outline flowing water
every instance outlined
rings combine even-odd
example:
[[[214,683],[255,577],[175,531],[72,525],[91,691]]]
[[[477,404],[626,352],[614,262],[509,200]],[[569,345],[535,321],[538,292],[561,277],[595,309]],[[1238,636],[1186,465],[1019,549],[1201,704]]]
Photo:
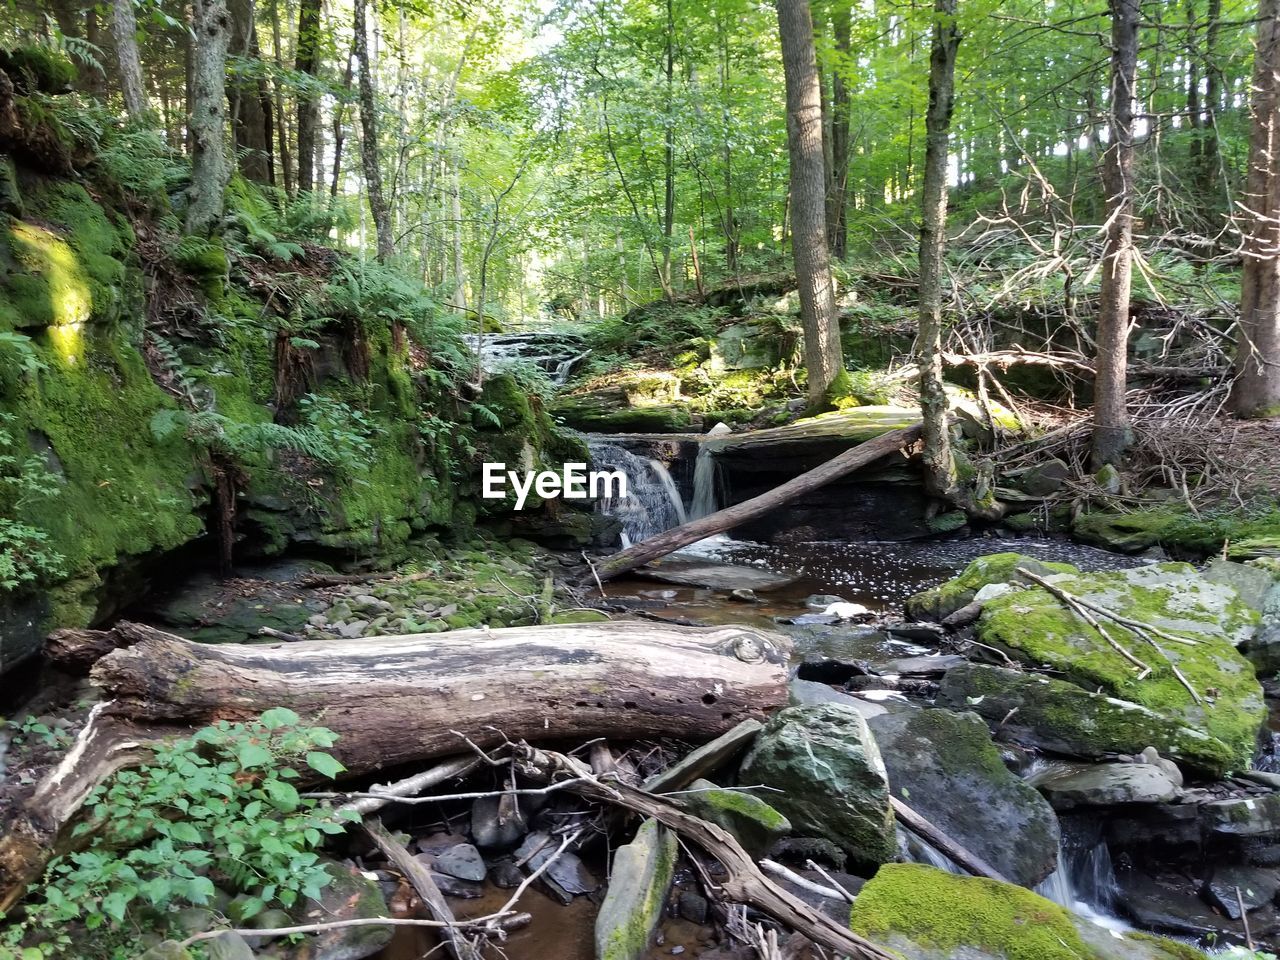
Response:
[[[487,334],[482,338],[474,334],[465,335],[464,339],[470,349],[479,355],[482,367],[487,374],[521,366],[532,366],[542,371],[557,385],[565,384],[578,364],[586,355],[587,351],[582,339],[576,335],[547,332]]]
[[[617,444],[592,437],[589,442],[593,470],[620,470],[627,476],[627,497],[604,498],[598,506],[603,514],[619,521],[622,526],[622,546],[629,546],[687,521],[687,511],[676,485],[665,465],[656,460],[638,455]]]

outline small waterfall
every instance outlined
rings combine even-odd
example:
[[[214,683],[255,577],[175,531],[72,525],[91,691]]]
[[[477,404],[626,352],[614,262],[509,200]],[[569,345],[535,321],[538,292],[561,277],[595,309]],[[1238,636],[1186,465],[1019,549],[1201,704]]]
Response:
[[[1105,842],[1099,839],[1094,843],[1059,845],[1058,868],[1035,889],[1040,895],[1108,929],[1125,930],[1130,928],[1113,914],[1118,895],[1118,886],[1109,850]]]
[[[601,440],[591,439],[589,444],[594,470],[611,469],[623,471],[627,478],[627,494],[625,498],[603,500],[599,506],[604,515],[618,519],[623,525],[622,544],[626,547],[685,522],[686,514],[683,502],[674,481],[664,464],[656,460],[638,456],[618,445]]]
[[[717,491],[717,463],[714,453],[706,444],[700,444],[695,461],[693,486],[694,490],[690,513],[695,520],[716,512],[719,506]]]
[[[967,876],[967,872],[948,857],[917,834],[899,824],[897,828],[897,839],[900,856],[904,861],[923,864],[958,875]]]
[[[468,334],[462,337],[474,354],[478,352],[481,365],[487,374],[520,365],[533,366],[543,371],[557,386],[566,383],[576,366],[586,355],[582,339],[575,335],[546,331],[521,333],[487,334],[482,338],[474,334]]]

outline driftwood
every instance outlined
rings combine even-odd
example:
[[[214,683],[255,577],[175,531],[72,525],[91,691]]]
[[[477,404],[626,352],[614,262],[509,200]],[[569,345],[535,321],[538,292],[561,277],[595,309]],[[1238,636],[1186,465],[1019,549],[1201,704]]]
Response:
[[[787,701],[788,638],[744,627],[706,628],[662,627],[652,624],[613,623],[451,631],[447,633],[261,645],[204,645],[155,631],[131,646],[106,655],[93,669],[92,677],[115,700],[110,713],[139,721],[200,725],[220,719],[247,719],[275,706],[293,709],[305,724],[325,725],[340,736],[333,752],[354,775],[456,753],[468,743],[493,746],[508,736],[527,740],[674,737],[701,742],[721,734],[746,718],[761,718]]]
[[[916,441],[920,434],[920,424],[891,431],[848,450],[764,494],[651,537],[594,564],[592,574],[586,581],[609,579],[664,556],[686,545],[730,529],[900,450]]]
[[[894,960],[894,955],[827,917],[769,879],[731,834],[714,824],[687,813],[668,800],[618,782],[596,779],[586,765],[567,756],[520,745],[516,753],[517,766],[525,775],[546,781],[567,778],[574,781],[568,789],[586,798],[605,802],[654,819],[700,847],[725,867],[728,876],[719,884],[724,898],[754,907],[780,923],[840,956],[861,960]]]
[[[980,368],[994,367],[1003,370],[1013,366],[1040,366],[1063,369],[1087,377],[1095,376],[1095,366],[1082,357],[1069,355],[1029,351],[1016,346],[1014,349],[993,351],[979,354],[942,353],[943,362],[949,366],[972,366]],[[1135,377],[1190,382],[1223,376],[1229,372],[1228,368],[1220,366],[1178,366],[1137,363],[1130,368]]]

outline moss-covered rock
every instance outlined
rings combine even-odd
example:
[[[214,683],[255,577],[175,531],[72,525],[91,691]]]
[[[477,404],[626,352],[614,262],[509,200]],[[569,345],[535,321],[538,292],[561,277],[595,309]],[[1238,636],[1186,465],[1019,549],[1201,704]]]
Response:
[[[653,820],[645,820],[632,842],[619,848],[613,861],[608,892],[597,916],[595,927],[596,957],[600,960],[639,960],[647,954],[654,931],[661,917],[671,884],[678,847],[675,836]]]
[[[1005,878],[1030,888],[1044,879],[1056,868],[1059,837],[1057,818],[1047,802],[1033,789],[1006,768],[983,720],[971,713],[955,713],[948,710],[927,709],[876,716],[867,721],[886,764],[891,791],[950,836],[994,866]]]
[[[962,877],[919,864],[887,864],[863,888],[851,910],[850,926],[854,931],[899,953],[906,960],[1075,960],[1205,960],[1204,954],[1184,945],[1151,937],[1139,937],[1106,931],[1027,889],[982,878]]]
[[[331,861],[324,867],[332,880],[320,891],[319,899],[306,899],[297,914],[297,921],[303,925],[344,920],[388,917],[388,908],[379,884],[353,868]],[[393,937],[394,927],[379,925],[365,925],[334,929],[309,936],[285,953],[284,957],[313,960],[360,960],[378,953]]]
[[[701,779],[692,783],[687,791],[678,796],[678,800],[684,808],[694,815],[717,824],[733,835],[748,853],[758,859],[777,841],[791,832],[791,823],[767,802],[752,793],[720,787],[711,781]]]
[[[985,605],[977,627],[980,641],[1009,652],[1030,665],[1047,666],[1086,689],[1099,691],[1147,708],[1176,723],[1198,730],[1228,746],[1239,769],[1248,766],[1266,710],[1252,664],[1236,648],[1254,633],[1258,617],[1230,587],[1209,582],[1187,564],[1163,564],[1118,571],[1058,574],[1048,578],[1055,586],[1088,603],[1189,642],[1158,638],[1159,650],[1117,623],[1106,623],[1108,634],[1151,667],[1151,675],[1138,680],[1138,669],[1095,629],[1038,585],[994,598]],[[1200,702],[1183,686],[1184,679],[1196,692]]]
[[[1133,703],[1089,691],[1071,683],[1044,676],[977,664],[966,664],[950,670],[943,678],[938,698],[939,705],[974,711],[990,722],[1000,724],[1003,734],[1052,752],[1094,759],[1123,754],[1136,754],[1150,746],[1179,765],[1214,778],[1239,767],[1239,759],[1229,745],[1189,725]]]
[[[74,64],[58,50],[46,45],[30,43],[19,45],[11,49],[0,48],[0,70],[9,75],[19,93],[38,93],[55,94],[69,92],[77,76],[77,70]]]
[[[988,585],[1013,582],[1019,569],[1026,569],[1042,577],[1056,573],[1077,572],[1077,568],[1067,563],[1044,562],[1016,553],[1009,552],[984,556],[976,559],[957,577],[938,586],[914,595],[906,601],[905,610],[908,617],[917,620],[939,621],[972,602],[980,589]]]
[[[838,704],[787,707],[774,716],[761,732],[741,767],[741,782],[770,786],[781,792],[770,795],[771,804],[790,821],[795,832],[828,839],[845,849],[856,862],[866,865],[882,864],[896,856],[896,837],[884,762],[863,717],[857,710]]]

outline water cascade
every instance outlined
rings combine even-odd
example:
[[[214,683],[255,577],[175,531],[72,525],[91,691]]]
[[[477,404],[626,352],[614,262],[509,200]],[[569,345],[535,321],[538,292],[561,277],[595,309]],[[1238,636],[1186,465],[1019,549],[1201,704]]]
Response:
[[[622,544],[626,547],[685,522],[687,517],[684,505],[674,481],[663,462],[637,455],[616,444],[593,438],[589,440],[593,470],[619,470],[627,476],[627,497],[618,499],[607,498],[600,503],[602,514],[619,520],[623,525]]]
[[[717,463],[714,453],[706,444],[700,444],[694,467],[693,496],[690,512],[693,519],[699,519],[716,512],[719,507],[719,501],[717,487]]]
[[[1059,847],[1058,868],[1036,888],[1036,893],[1108,929],[1125,930],[1130,928],[1112,914],[1117,899],[1118,887],[1109,850],[1105,842],[1100,839],[1092,843],[1076,844],[1069,842]]]
[[[523,365],[535,367],[545,373],[557,385],[565,384],[576,366],[586,355],[586,349],[581,338],[575,335],[550,332],[530,332],[525,333],[486,334],[482,340],[475,334],[466,335],[464,339],[473,353],[479,352],[482,368],[489,373]]]

